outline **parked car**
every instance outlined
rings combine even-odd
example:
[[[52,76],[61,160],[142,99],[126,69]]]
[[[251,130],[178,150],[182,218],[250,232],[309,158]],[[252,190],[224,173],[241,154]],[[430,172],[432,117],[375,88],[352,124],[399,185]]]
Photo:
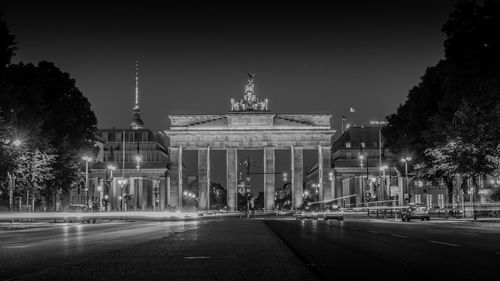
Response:
[[[317,213],[313,211],[300,211],[296,213],[295,214],[296,220],[303,220],[310,219],[317,220],[318,218],[318,213]]]
[[[68,206],[67,211],[70,212],[88,212],[90,211],[90,207],[86,206],[88,205],[80,204],[72,204]]]
[[[344,220],[344,216],[343,209],[337,206],[333,206],[329,208],[324,212],[322,212],[323,221],[324,220],[334,219],[339,220]]]
[[[410,221],[410,219],[417,219],[426,220],[430,220],[429,209],[425,206],[411,204],[406,208],[401,209],[401,215],[402,221]]]

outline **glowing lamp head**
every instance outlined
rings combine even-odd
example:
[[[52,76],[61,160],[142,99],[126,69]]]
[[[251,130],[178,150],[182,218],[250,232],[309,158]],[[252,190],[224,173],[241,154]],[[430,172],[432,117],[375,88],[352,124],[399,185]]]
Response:
[[[83,156],[82,159],[83,160],[87,162],[88,162],[92,161],[92,157],[88,156]]]
[[[13,142],[13,145],[17,147],[18,147],[22,144],[21,140],[17,139],[16,138]]]
[[[113,165],[109,165],[108,164],[107,169],[112,170],[116,170],[116,167]]]

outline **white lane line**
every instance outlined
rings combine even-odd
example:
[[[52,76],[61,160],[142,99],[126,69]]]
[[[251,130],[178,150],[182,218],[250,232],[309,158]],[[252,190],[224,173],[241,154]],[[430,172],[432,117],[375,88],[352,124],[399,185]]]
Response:
[[[209,256],[186,256],[188,257],[184,257],[184,259],[208,259],[212,257]]]
[[[356,230],[361,229],[356,227],[351,227],[351,229]]]
[[[368,232],[377,234],[378,233],[380,232],[374,231],[368,230],[370,231],[366,231]]]
[[[396,237],[407,239],[409,238],[406,236],[394,234],[391,234],[391,236]]]
[[[457,247],[462,246],[460,245],[449,243],[437,241],[432,241],[432,240],[428,242],[438,244],[450,246]]]
[[[13,249],[22,248],[26,248],[31,246],[25,245],[6,245],[8,246],[4,246],[4,248]]]

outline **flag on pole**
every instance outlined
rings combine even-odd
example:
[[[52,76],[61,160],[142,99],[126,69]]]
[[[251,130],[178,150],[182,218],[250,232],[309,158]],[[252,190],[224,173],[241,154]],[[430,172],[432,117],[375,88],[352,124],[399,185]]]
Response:
[[[355,112],[355,109],[352,107],[350,107],[350,112],[353,113]]]

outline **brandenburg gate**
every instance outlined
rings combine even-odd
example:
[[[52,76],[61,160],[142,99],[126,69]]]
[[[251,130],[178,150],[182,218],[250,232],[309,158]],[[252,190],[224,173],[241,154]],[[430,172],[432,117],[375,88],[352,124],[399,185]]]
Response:
[[[168,138],[170,163],[169,167],[170,187],[167,193],[169,206],[182,207],[183,181],[183,152],[187,150],[197,150],[198,157],[199,209],[208,209],[210,205],[209,199],[210,175],[210,152],[216,150],[226,150],[226,173],[227,205],[232,210],[237,209],[238,159],[237,150],[262,150],[264,165],[264,208],[270,210],[274,208],[275,182],[275,150],[290,150],[292,203],[294,208],[301,207],[303,200],[304,165],[304,150],[317,150],[318,158],[318,165],[319,201],[333,198],[333,184],[328,177],[331,169],[331,143],[335,130],[331,129],[331,114],[275,114],[268,109],[268,98],[262,101],[257,98],[254,92],[254,74],[249,74],[250,78],[245,86],[243,97],[239,102],[231,98],[231,107],[228,113],[220,115],[168,115],[171,123],[170,129],[164,131],[164,135]]]

